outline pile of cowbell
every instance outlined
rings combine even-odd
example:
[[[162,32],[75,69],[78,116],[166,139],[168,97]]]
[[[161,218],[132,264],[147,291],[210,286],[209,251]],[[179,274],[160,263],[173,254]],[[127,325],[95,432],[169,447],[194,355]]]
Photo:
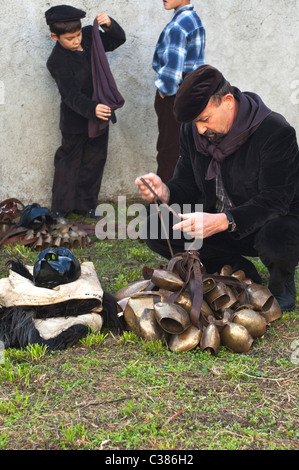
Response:
[[[81,247],[83,248],[89,245],[91,241],[89,236],[90,232],[89,233],[85,227],[84,229],[78,225],[70,223],[64,218],[60,218],[50,224],[43,224],[38,230],[31,229],[27,229],[23,239],[29,242],[32,241],[34,249],[39,252],[49,247],[62,247],[70,249],[76,249]]]
[[[200,281],[203,295],[200,299],[200,285],[194,282],[194,276],[180,276],[171,265],[152,270],[146,269],[143,275],[146,279],[136,281],[124,287],[114,294],[119,310],[119,315],[123,315],[128,329],[146,340],[157,340],[166,341],[170,350],[175,351],[188,351],[198,347],[203,351],[208,351],[214,355],[218,353],[221,344],[230,350],[237,353],[244,353],[248,352],[255,339],[263,337],[266,331],[267,325],[281,317],[282,313],[278,303],[267,287],[255,283],[246,277],[243,271],[232,272],[231,266],[225,265],[219,274],[208,275],[201,264]],[[194,310],[195,303],[198,311]]]
[[[70,223],[63,217],[58,218],[54,217],[47,207],[41,207],[37,202],[24,207],[21,201],[13,198],[0,203],[0,213],[1,219],[0,230],[0,247],[12,243],[17,243],[20,245],[29,245],[33,249],[40,252],[49,247],[61,247],[69,249],[83,248],[91,243],[90,235],[94,235],[94,226]]]

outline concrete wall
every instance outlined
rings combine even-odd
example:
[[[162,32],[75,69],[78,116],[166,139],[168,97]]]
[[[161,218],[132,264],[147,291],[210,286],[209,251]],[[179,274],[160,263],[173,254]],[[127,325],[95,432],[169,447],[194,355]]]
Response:
[[[50,206],[53,171],[53,156],[60,143],[60,132],[58,128],[59,96],[54,82],[47,71],[45,64],[54,44],[50,37],[44,18],[44,12],[50,7],[63,2],[40,0],[0,0],[1,11],[0,24],[1,37],[0,54],[0,200],[10,197],[18,197],[26,203],[37,202]],[[258,92],[272,109],[285,115],[291,124],[299,131],[298,108],[299,98],[298,35],[298,0],[194,0],[194,4],[205,25],[207,35],[206,62],[218,67],[230,82],[244,91],[248,90]],[[69,4],[86,10],[87,16],[83,21],[83,25],[90,24],[99,11],[104,11],[117,20],[126,29],[127,43],[108,56],[117,84],[126,101],[125,107],[117,112],[118,124],[110,126],[109,153],[99,200],[107,200],[121,195],[136,196],[134,180],[137,175],[156,170],[155,153],[157,126],[153,106],[155,77],[151,64],[154,47],[160,32],[166,23],[171,19],[173,12],[165,11],[161,0],[101,0],[98,4],[93,0],[73,0]]]

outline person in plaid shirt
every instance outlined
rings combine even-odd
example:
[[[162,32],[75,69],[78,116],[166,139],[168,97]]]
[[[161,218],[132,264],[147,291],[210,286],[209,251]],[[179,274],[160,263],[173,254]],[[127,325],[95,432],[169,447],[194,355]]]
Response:
[[[174,10],[173,18],[164,28],[157,42],[153,58],[152,66],[157,75],[155,82],[156,90],[155,103],[154,105],[158,120],[157,160],[158,166],[157,173],[165,183],[171,178],[179,156],[179,143],[180,125],[175,119],[173,113],[173,105],[176,94],[185,74],[197,68],[205,62],[205,30],[200,19],[189,0],[162,0],[165,10]]]

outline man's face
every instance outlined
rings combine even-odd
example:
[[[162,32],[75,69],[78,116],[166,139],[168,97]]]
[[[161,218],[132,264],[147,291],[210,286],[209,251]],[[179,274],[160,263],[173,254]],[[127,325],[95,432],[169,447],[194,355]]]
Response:
[[[224,135],[228,133],[232,126],[234,121],[236,109],[234,99],[232,95],[227,95],[221,99],[223,100],[220,105],[210,100],[208,104],[204,110],[194,121],[196,125],[197,129],[200,134],[204,136],[212,142],[216,138],[217,134],[222,134]]]
[[[51,36],[53,40],[58,41],[61,45],[63,47],[68,50],[75,51],[81,50],[82,48],[81,44],[82,40],[82,31],[81,29],[73,33],[67,33],[63,34],[58,37],[56,34],[52,33]]]
[[[163,0],[163,4],[165,9],[167,10],[171,10],[174,9],[175,11],[180,8],[186,5],[190,4],[190,0]]]

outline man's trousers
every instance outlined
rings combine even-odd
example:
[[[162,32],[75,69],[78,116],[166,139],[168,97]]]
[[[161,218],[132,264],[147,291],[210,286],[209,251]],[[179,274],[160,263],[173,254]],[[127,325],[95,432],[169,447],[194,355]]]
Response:
[[[222,232],[202,240],[197,240],[199,256],[208,274],[218,273],[225,264],[231,265],[234,271],[240,269],[244,270],[246,275],[255,282],[260,283],[261,279],[253,264],[245,257],[258,257],[267,268],[270,275],[269,288],[273,295],[279,295],[284,289],[285,283],[293,276],[299,260],[299,221],[297,217],[289,216],[283,216],[268,222],[259,230],[249,236],[239,239],[232,233]],[[167,241],[167,237],[162,231],[158,215],[153,213],[147,220],[147,224],[144,228],[143,238],[151,250],[158,253],[169,260],[171,256]],[[190,237],[186,239],[177,230],[175,235],[171,228],[173,224],[179,222],[175,217],[174,221],[172,214],[168,214],[169,220],[169,241],[174,254],[184,252],[190,245],[191,241]],[[165,218],[165,209],[163,213]]]

